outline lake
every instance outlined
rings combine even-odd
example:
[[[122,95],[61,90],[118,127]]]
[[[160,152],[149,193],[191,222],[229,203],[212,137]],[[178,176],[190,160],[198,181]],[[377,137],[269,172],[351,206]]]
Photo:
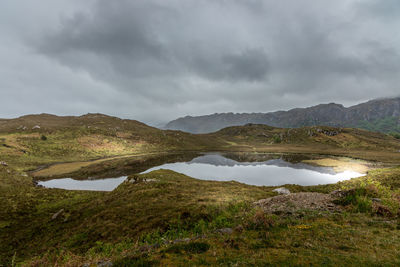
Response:
[[[140,173],[145,173],[161,169],[169,169],[195,178],[204,180],[227,181],[236,181],[247,184],[261,186],[277,186],[287,184],[310,185],[329,184],[357,177],[363,176],[364,174],[350,170],[336,173],[331,167],[320,167],[307,164],[297,161],[292,161],[287,157],[271,158],[261,161],[246,161],[229,158],[225,155],[221,154],[205,154],[185,162],[178,162],[161,164],[150,168]],[[111,191],[124,181],[127,176],[121,176],[112,178],[103,179],[75,180],[71,178],[65,178],[43,181],[39,181],[38,184],[48,188],[59,188],[71,190],[86,190]]]

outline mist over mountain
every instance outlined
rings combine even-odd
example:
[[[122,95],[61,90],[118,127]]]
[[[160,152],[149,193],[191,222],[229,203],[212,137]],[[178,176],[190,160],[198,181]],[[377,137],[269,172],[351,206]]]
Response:
[[[322,125],[326,126],[345,127],[352,127],[388,133],[391,132],[400,132],[400,97],[386,99],[377,99],[349,107],[334,103],[322,104],[306,108],[297,108],[286,111],[280,111],[265,113],[218,113],[210,115],[200,116],[188,116],[171,121],[164,127],[167,129],[180,130],[193,133],[207,133],[216,131],[226,127],[244,125],[250,123],[261,124],[265,124],[276,127],[296,127]]]

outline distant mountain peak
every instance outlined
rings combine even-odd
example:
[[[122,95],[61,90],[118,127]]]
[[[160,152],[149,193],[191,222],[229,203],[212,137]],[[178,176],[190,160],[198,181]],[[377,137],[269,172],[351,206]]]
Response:
[[[291,127],[314,126],[319,125],[345,127],[357,127],[372,130],[386,132],[400,132],[400,122],[398,119],[400,115],[400,96],[393,98],[388,98],[376,99],[346,108],[341,104],[333,103],[327,103],[305,108],[296,108],[285,111],[279,111],[264,113],[215,113],[210,115],[194,116],[188,116],[171,121],[165,127],[166,129],[179,130],[195,133],[207,133],[217,131],[223,128],[231,126],[241,126],[249,123],[260,124],[265,124],[276,127]]]

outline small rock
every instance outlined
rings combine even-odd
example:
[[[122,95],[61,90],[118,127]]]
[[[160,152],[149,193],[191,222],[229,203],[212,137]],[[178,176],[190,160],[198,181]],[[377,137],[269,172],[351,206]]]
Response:
[[[284,187],[280,187],[282,188],[277,188],[271,191],[276,192],[280,194],[289,194],[291,193],[290,190]]]
[[[375,202],[379,203],[383,201],[379,198],[372,198],[371,200],[374,202]]]
[[[216,231],[222,234],[231,234],[233,233],[233,229],[231,228],[221,228],[223,229],[219,229]]]
[[[140,180],[139,176],[135,175],[131,176],[128,177],[130,183],[136,183],[140,182],[141,178]]]
[[[104,261],[102,260],[97,262],[97,267],[110,267],[114,264],[110,261]]]
[[[148,183],[151,182],[156,182],[159,180],[155,179],[144,179],[143,181]]]
[[[60,209],[57,213],[53,214],[52,219],[53,220],[57,219],[57,218],[60,214],[64,212],[64,209]]]
[[[4,161],[0,161],[0,165],[4,166],[8,166],[8,164]]]
[[[40,129],[40,126],[38,125],[36,125],[32,127],[32,130],[39,129]]]

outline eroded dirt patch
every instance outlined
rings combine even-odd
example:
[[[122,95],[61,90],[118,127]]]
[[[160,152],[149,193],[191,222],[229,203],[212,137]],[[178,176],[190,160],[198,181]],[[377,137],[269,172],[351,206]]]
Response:
[[[277,196],[265,199],[260,200],[254,203],[257,206],[261,208],[264,212],[269,213],[292,213],[297,211],[306,210],[333,211],[337,211],[341,208],[332,202],[336,199],[333,195],[313,192],[301,192],[299,193],[295,193]]]

